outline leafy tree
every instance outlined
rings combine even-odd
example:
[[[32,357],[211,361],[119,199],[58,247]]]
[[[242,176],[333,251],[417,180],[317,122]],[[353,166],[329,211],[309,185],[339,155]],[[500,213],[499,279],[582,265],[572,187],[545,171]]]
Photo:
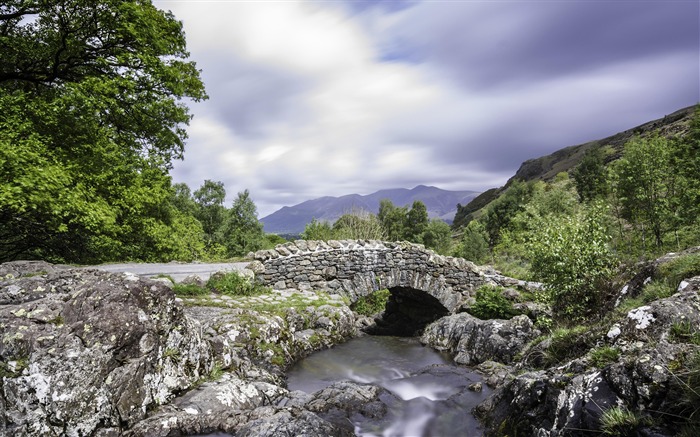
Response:
[[[440,219],[431,219],[429,222],[421,238],[425,247],[431,249],[440,254],[446,255],[450,252],[452,245],[451,229],[449,225]]]
[[[607,195],[608,185],[604,151],[598,147],[587,149],[581,161],[572,173],[576,188],[581,201],[586,202],[599,198],[605,198]]]
[[[657,247],[663,247],[663,235],[672,217],[671,199],[676,195],[676,175],[671,165],[671,154],[672,144],[668,139],[658,136],[646,138],[634,138],[626,144],[622,158],[615,163],[615,167],[617,186],[622,208],[623,217],[641,228],[643,232],[647,229],[651,231]]]
[[[90,2],[83,0],[27,1],[11,0],[0,6],[0,105],[3,109],[0,134],[0,259],[43,258],[53,261],[94,262],[123,258],[154,260],[169,256],[175,249],[172,237],[182,230],[172,204],[169,171],[173,159],[181,158],[186,136],[183,127],[191,118],[182,99],[200,100],[207,97],[194,63],[188,62],[182,25],[170,14],[160,11],[147,1],[121,1]]]
[[[382,240],[385,236],[384,231],[376,215],[363,210],[357,209],[343,215],[334,223],[332,228],[335,238],[340,239],[349,239]]]
[[[464,228],[460,243],[455,253],[455,255],[471,261],[478,264],[485,262],[489,253],[488,235],[484,226],[480,221],[473,220]]]
[[[224,204],[226,193],[223,182],[217,181],[205,180],[204,184],[194,192],[194,201],[196,205],[196,211],[195,215],[202,224],[205,236],[207,247],[211,248],[216,245],[224,245],[224,235],[223,235],[227,212]]]
[[[534,188],[534,183],[527,183],[516,180],[497,199],[492,202],[487,209],[484,222],[489,238],[489,243],[492,248],[499,243],[502,230],[506,230],[510,225],[512,218],[520,211],[521,211],[530,199]]]
[[[595,312],[602,299],[602,284],[612,275],[616,260],[608,245],[610,239],[605,220],[605,208],[601,205],[594,205],[572,216],[552,216],[546,221],[542,222],[527,245],[531,255],[533,276],[544,283],[552,306],[554,319],[564,323],[572,323],[583,321]]]
[[[263,229],[263,225],[258,221],[257,214],[257,209],[250,196],[248,189],[238,193],[237,197],[234,201],[232,207],[228,212],[227,221],[225,225],[225,244],[227,248],[227,252],[229,256],[245,256],[248,252],[261,249],[265,240]]]
[[[421,243],[423,235],[427,228],[429,220],[426,205],[422,202],[417,200],[413,202],[411,209],[407,212],[406,229],[405,238],[412,242]]]
[[[195,216],[197,215],[197,204],[193,198],[189,186],[185,183],[176,183],[172,185],[173,196],[172,194],[172,204],[176,209],[186,215]]]
[[[408,215],[408,211],[406,207],[397,207],[388,199],[382,199],[380,202],[378,214],[378,218],[385,232],[387,238],[391,241],[399,241],[405,239],[406,235]]]
[[[305,240],[313,240],[326,241],[334,239],[333,229],[331,225],[326,221],[319,221],[313,218],[311,222],[306,225],[304,230],[301,235],[301,238]]]

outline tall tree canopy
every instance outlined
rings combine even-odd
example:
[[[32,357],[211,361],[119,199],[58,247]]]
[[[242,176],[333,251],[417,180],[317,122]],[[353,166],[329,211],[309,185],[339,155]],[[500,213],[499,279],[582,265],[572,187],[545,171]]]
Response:
[[[184,127],[192,118],[182,99],[202,100],[206,95],[195,64],[189,61],[182,26],[170,13],[159,10],[145,0],[112,0],[97,2],[82,0],[9,0],[0,5],[0,105],[3,115],[0,119],[0,260],[23,258],[43,258],[56,261],[93,262],[122,258],[150,260],[172,256],[178,251],[174,233],[184,229],[182,219],[172,204],[173,190],[168,172],[174,159],[182,158],[186,136]]]

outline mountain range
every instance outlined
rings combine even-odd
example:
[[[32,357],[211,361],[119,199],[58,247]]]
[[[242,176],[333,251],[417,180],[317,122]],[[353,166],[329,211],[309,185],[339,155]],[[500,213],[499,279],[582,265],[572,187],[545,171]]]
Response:
[[[351,194],[337,197],[328,196],[306,201],[293,206],[287,206],[259,220],[263,223],[265,232],[279,234],[299,234],[304,231],[305,225],[315,218],[320,221],[334,222],[342,215],[358,209],[364,210],[375,214],[378,213],[380,201],[387,198],[396,206],[411,206],[414,201],[419,200],[425,204],[430,218],[440,218],[450,224],[456,213],[458,204],[465,205],[480,193],[473,191],[449,191],[430,186],[419,185],[411,189],[400,188],[392,189],[384,189],[368,195]]]

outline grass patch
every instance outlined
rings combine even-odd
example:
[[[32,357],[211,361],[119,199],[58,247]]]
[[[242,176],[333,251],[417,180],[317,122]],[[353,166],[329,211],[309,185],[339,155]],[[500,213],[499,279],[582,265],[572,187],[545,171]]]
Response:
[[[589,327],[580,325],[569,328],[558,328],[553,331],[549,338],[549,344],[545,352],[544,363],[547,367],[559,364],[564,361],[581,355],[593,346],[594,340]]]
[[[677,343],[688,343],[698,345],[700,345],[700,329],[689,321],[685,320],[683,321],[675,322],[671,325],[670,332],[670,340]]]
[[[663,264],[659,267],[659,275],[672,287],[674,292],[682,280],[688,278],[695,276],[700,275],[700,253],[695,253],[681,256],[667,263]]]
[[[388,289],[383,289],[374,292],[366,296],[361,297],[354,303],[349,306],[351,310],[359,314],[367,316],[372,316],[383,311],[391,293]]]
[[[600,418],[600,424],[602,435],[613,436],[631,436],[635,435],[638,428],[647,422],[636,413],[631,411],[624,407],[615,406],[605,411]]]
[[[590,354],[591,361],[594,366],[598,368],[602,368],[609,364],[617,361],[620,354],[618,349],[613,347],[603,346],[593,349]]]
[[[175,283],[173,286],[173,290],[177,296],[187,296],[189,297],[209,295],[209,291],[203,287],[198,286],[194,284],[185,284]]]

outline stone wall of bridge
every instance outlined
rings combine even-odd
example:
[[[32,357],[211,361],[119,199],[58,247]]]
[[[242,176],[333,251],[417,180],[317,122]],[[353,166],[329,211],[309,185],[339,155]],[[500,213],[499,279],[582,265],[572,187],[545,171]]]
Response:
[[[400,299],[419,299],[422,305],[440,304],[448,314],[458,312],[470,303],[474,290],[489,280],[473,263],[463,259],[438,255],[420,245],[404,242],[388,242],[369,240],[315,241],[298,240],[278,246],[274,249],[255,252],[252,267],[259,282],[277,289],[291,288],[321,290],[346,296],[352,302],[377,290],[389,289]]]

